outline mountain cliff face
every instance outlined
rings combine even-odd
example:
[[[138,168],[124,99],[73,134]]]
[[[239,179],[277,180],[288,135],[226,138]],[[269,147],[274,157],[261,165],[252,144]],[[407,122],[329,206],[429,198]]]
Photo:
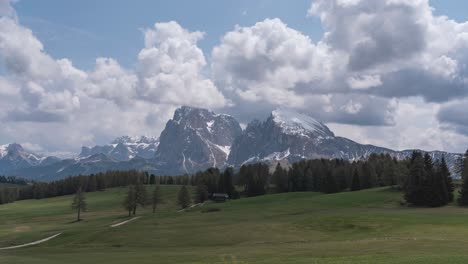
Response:
[[[13,143],[14,144],[2,145],[0,147],[0,174],[4,174],[12,170],[14,170],[34,166],[38,166],[42,164],[50,164],[60,160],[54,157],[44,157],[26,150],[19,144]]]
[[[165,128],[162,132],[160,138],[160,143],[155,158],[157,163],[157,167],[160,173],[165,174],[191,173],[211,167],[220,167],[224,166],[230,151],[233,140],[243,132],[239,124],[232,116],[221,114],[216,114],[205,109],[193,108],[184,106],[176,110],[172,119],[168,121]]]
[[[237,167],[247,163],[261,162],[274,163],[281,161],[291,163],[304,159],[325,158],[337,158],[351,160],[365,159],[373,153],[387,153],[398,159],[404,159],[411,156],[413,150],[398,151],[371,145],[363,145],[343,137],[338,137],[325,125],[307,115],[286,109],[275,110],[265,121],[252,121],[244,131],[232,116],[214,113],[205,109],[186,107],[181,107],[175,111],[173,118],[169,120],[159,138],[150,138],[146,137],[134,138],[126,136],[118,138],[108,145],[90,147],[83,147],[78,158],[61,160],[54,157],[45,157],[25,150],[18,144],[13,144],[0,146],[0,175],[20,176],[36,180],[48,181],[80,174],[84,175],[112,170],[124,170],[135,169],[163,175],[178,175],[186,173],[192,173],[212,167],[232,166]],[[455,162],[462,155],[438,151],[429,152],[435,161],[444,155],[452,172]]]
[[[143,136],[138,138],[134,137],[124,136],[116,139],[111,144],[100,146],[99,145],[92,147],[82,147],[81,152],[78,157],[80,159],[89,157],[96,154],[104,154],[118,161],[128,161],[138,156],[139,157],[147,159],[153,159],[159,144],[159,139],[152,137],[147,137]]]
[[[325,125],[309,116],[285,109],[280,109],[272,112],[269,118],[264,122],[254,121],[250,123],[240,137],[236,138],[231,148],[231,152],[228,159],[229,164],[237,166],[248,163],[259,162],[273,162],[286,159],[291,163],[303,159],[326,158],[337,158],[349,160],[353,160],[364,159],[373,153],[387,153],[399,159],[403,159],[410,156],[413,150],[397,151],[371,145],[363,145],[342,137],[338,137]],[[429,152],[435,159],[440,159],[444,154],[449,164],[453,167],[456,159],[461,154],[456,154],[437,151]]]

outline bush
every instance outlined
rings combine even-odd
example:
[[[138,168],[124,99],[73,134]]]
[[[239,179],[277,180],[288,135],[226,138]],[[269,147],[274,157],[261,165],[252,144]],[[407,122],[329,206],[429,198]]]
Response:
[[[200,212],[204,213],[217,212],[221,211],[221,209],[219,208],[206,208],[208,209],[204,209]]]

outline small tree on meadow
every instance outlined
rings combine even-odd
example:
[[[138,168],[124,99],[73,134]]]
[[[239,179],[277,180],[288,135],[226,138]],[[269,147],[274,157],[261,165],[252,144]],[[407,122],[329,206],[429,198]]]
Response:
[[[127,193],[123,202],[123,206],[128,212],[128,216],[130,217],[132,212],[136,206],[137,205],[136,200],[135,190],[135,186],[129,184]]]
[[[145,186],[140,182],[139,180],[135,186],[135,202],[133,210],[133,215],[137,214],[136,213],[137,206],[140,205],[143,207],[147,204],[148,199],[146,190]]]
[[[71,209],[77,210],[77,221],[81,221],[81,211],[86,211],[87,207],[87,204],[85,200],[85,195],[82,191],[81,186],[77,191],[75,195],[71,206],[73,208]]]
[[[190,196],[189,191],[186,185],[183,185],[180,190],[178,194],[178,205],[179,205],[184,209],[189,207],[191,203],[191,199]]]
[[[195,201],[198,203],[202,203],[209,199],[208,198],[209,195],[207,186],[202,183],[199,183],[196,188],[195,195]]]

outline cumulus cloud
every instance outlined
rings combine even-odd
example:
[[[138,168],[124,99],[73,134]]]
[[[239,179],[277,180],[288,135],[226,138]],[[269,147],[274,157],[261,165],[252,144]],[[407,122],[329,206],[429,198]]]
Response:
[[[255,117],[264,118],[273,108],[284,106],[306,112],[345,131],[361,141],[386,145],[382,138],[398,147],[427,144],[436,148],[451,149],[464,142],[465,138],[455,139],[458,134],[468,135],[466,99],[468,95],[468,22],[460,23],[443,16],[435,16],[428,0],[314,0],[306,14],[320,18],[325,34],[318,42],[314,42],[306,35],[290,27],[277,18],[264,20],[249,26],[237,26],[222,36],[218,45],[213,48],[209,64],[197,43],[204,38],[204,32],[186,30],[176,22],[157,23],[143,31],[145,45],[136,56],[135,68],[125,69],[114,58],[97,58],[93,69],[87,70],[78,69],[68,58],[54,58],[46,52],[42,43],[30,30],[21,24],[9,0],[0,0],[0,57],[6,75],[0,77],[0,139],[22,138],[24,142],[41,142],[53,151],[76,150],[80,145],[106,142],[112,137],[124,134],[136,135],[140,134],[157,135],[176,107],[183,104],[226,111],[246,122]],[[419,134],[427,135],[416,143],[411,135]],[[443,137],[447,140],[431,141],[430,137]],[[422,122],[416,124],[410,118],[417,118]]]
[[[421,96],[430,102],[444,102],[460,96],[467,96],[467,79],[468,75],[466,70],[468,23],[458,23],[443,16],[435,16],[427,0],[398,1],[392,0],[375,1],[371,0],[349,1],[332,0],[332,1],[319,0],[313,2],[307,14],[319,17],[326,32],[322,41],[328,44],[332,49],[342,51],[343,56],[347,56],[347,74],[353,77],[347,81],[350,88],[356,88],[365,87],[367,93],[388,97],[401,97]]]
[[[227,103],[224,97],[210,79],[204,77],[201,73],[203,69],[206,65],[206,61],[202,51],[196,44],[203,36],[203,32],[190,32],[182,27],[177,23],[173,21],[166,23],[156,23],[153,28],[145,30],[145,48],[141,50],[138,56],[138,66],[137,73],[139,77],[140,83],[138,90],[140,98],[154,102],[169,104],[187,104],[188,101],[191,105],[203,106],[213,108],[224,106]]]
[[[437,117],[447,128],[457,132],[468,136],[468,111],[467,109],[468,99],[463,99],[461,100],[457,100],[443,105],[438,113]]]
[[[350,92],[345,94],[349,90],[347,82],[351,83],[353,89],[362,89],[377,86],[381,84],[379,76],[350,77],[346,82],[345,67],[346,63],[340,51],[335,51],[324,42],[314,43],[305,35],[289,27],[278,19],[267,19],[250,27],[236,27],[234,31],[226,33],[220,44],[213,49],[212,60],[212,71],[217,84],[239,105],[243,108],[245,101],[256,104],[249,109],[256,111],[260,108],[272,109],[278,106],[285,106],[301,109],[326,122],[339,122],[372,125],[387,125],[392,123],[391,118],[391,102],[377,96],[365,96]]]
[[[23,142],[39,142],[50,151],[77,151],[82,144],[106,143],[114,137],[122,135],[157,135],[171,116],[176,107],[181,104],[213,108],[224,106],[227,101],[211,80],[202,75],[207,61],[196,43],[203,37],[203,32],[190,32],[175,22],[159,23],[144,32],[145,45],[137,57],[137,65],[135,69],[125,69],[114,58],[97,58],[94,69],[87,71],[79,69],[67,58],[57,59],[46,53],[42,43],[31,30],[21,25],[8,1],[0,1],[0,57],[6,75],[0,77],[0,121],[2,125],[1,139]]]

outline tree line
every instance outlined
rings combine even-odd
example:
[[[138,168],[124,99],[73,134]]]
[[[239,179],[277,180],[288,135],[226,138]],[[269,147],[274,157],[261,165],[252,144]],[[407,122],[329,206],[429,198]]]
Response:
[[[414,152],[410,158],[403,160],[399,160],[387,154],[371,154],[367,160],[349,161],[341,159],[326,159],[304,160],[294,163],[288,167],[282,167],[279,163],[273,171],[268,165],[261,163],[243,165],[236,173],[233,168],[227,168],[223,171],[213,168],[198,172],[192,175],[170,176],[158,176],[135,170],[125,171],[112,171],[84,176],[76,176],[48,183],[34,182],[22,187],[3,189],[0,193],[0,203],[10,202],[22,199],[39,199],[76,193],[79,188],[82,192],[92,192],[114,187],[129,186],[127,206],[130,214],[134,214],[138,205],[143,205],[147,203],[149,197],[141,197],[144,185],[189,185],[194,186],[195,194],[193,200],[198,203],[206,201],[213,193],[223,193],[228,194],[230,198],[249,197],[261,195],[271,192],[279,193],[286,192],[303,192],[310,191],[314,192],[333,193],[345,191],[356,191],[375,187],[390,186],[403,190],[405,199],[408,204],[419,206],[442,206],[454,200],[454,188],[451,176],[445,159],[434,160],[426,153]],[[463,157],[457,162],[458,171],[463,178],[463,182],[458,201],[460,205],[468,205],[468,150]],[[188,202],[187,195],[181,195]]]

